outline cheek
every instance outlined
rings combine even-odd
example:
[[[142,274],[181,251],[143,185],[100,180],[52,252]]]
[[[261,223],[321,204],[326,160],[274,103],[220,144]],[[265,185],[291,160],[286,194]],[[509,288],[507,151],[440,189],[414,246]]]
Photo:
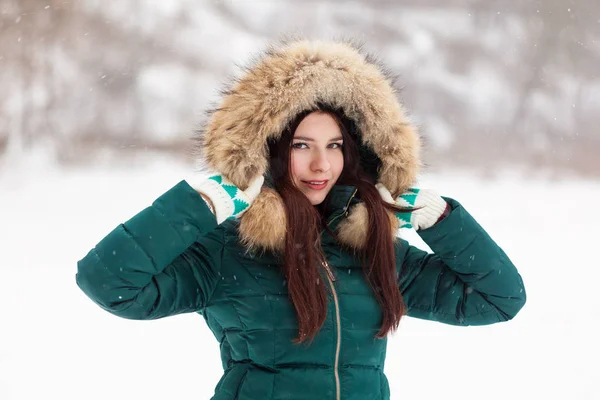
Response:
[[[344,163],[343,154],[340,153],[337,157],[336,156],[335,163],[336,179],[341,175],[342,169],[343,171]]]
[[[302,166],[302,158],[297,156],[298,155],[292,152],[290,162],[291,173],[294,180],[297,176],[301,171],[302,169],[301,164]]]

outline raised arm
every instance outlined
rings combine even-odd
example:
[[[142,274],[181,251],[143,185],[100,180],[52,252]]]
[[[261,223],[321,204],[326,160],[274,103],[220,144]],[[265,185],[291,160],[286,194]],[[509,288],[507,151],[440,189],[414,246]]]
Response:
[[[223,246],[222,236],[219,232],[215,218],[198,192],[182,181],[157,199],[154,203],[123,224],[119,225],[95,246],[78,264],[76,279],[78,285],[87,296],[104,309],[121,317],[133,319],[154,319],[185,312],[192,312],[203,307],[216,284]]]
[[[525,304],[526,294],[522,279],[517,270],[509,258],[467,211],[455,200],[444,198],[451,208],[449,214],[431,227],[416,231],[432,250],[431,254],[410,245],[404,239],[397,243],[397,259],[399,263],[399,285],[409,316],[456,325],[482,325],[511,320]]]

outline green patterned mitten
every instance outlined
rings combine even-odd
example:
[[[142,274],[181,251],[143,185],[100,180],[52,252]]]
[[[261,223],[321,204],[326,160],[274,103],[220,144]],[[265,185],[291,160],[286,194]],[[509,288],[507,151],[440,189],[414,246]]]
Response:
[[[400,228],[414,228],[415,230],[426,229],[434,225],[442,215],[446,209],[447,205],[446,201],[433,190],[427,189],[410,188],[396,199],[393,199],[388,189],[379,182],[376,186],[383,199],[390,204],[394,204],[407,210],[406,212],[398,212],[396,215],[400,222]]]
[[[219,224],[228,219],[239,218],[248,208],[260,192],[264,180],[264,176],[259,176],[252,181],[247,189],[243,191],[233,184],[220,174],[216,174],[199,183],[191,186],[203,195],[209,198],[214,208],[214,213]]]

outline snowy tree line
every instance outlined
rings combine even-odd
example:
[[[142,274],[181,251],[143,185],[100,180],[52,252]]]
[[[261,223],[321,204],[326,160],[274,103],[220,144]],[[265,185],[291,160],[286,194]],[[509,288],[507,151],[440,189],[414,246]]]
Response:
[[[425,161],[435,167],[450,165],[472,167],[487,173],[505,164],[600,176],[600,2],[593,0],[496,1],[480,0],[386,0],[342,1],[184,0],[176,2],[97,0],[0,0],[0,157],[14,161],[38,146],[46,149],[62,163],[89,163],[108,158],[123,159],[148,151],[163,151],[181,157],[189,156],[189,136],[202,120],[204,110],[211,107],[223,82],[269,43],[283,34],[301,33],[310,38],[355,37],[400,76],[403,87],[402,99],[426,141]]]

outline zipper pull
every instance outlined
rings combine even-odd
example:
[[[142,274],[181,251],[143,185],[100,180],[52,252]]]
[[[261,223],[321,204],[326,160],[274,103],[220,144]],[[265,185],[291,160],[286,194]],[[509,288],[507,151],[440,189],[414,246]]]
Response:
[[[326,271],[331,281],[334,282],[336,281],[335,277],[332,272],[327,261],[322,261],[322,264]]]

